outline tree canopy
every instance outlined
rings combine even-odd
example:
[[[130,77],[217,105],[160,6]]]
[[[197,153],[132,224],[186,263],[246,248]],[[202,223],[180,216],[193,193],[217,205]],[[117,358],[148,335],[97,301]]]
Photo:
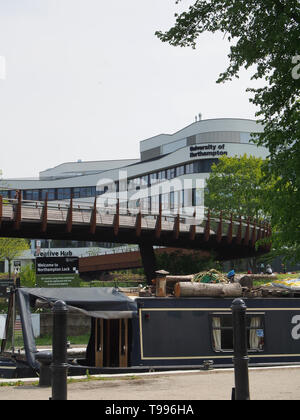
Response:
[[[249,86],[247,90],[253,94],[250,101],[258,106],[257,118],[264,126],[264,132],[259,135],[255,142],[268,148],[270,155],[263,168],[266,181],[273,177],[278,180],[266,196],[266,203],[272,216],[272,224],[276,233],[273,239],[279,244],[294,247],[296,257],[300,258],[300,107],[299,92],[300,86],[299,45],[300,4],[298,0],[196,0],[188,10],[176,16],[176,21],[173,27],[166,32],[156,32],[157,36],[163,41],[175,46],[195,48],[202,33],[207,32],[214,33],[221,32],[230,43],[229,62],[228,68],[219,76],[218,83],[225,82],[239,76],[240,69],[245,68],[252,71],[251,80],[262,80],[265,85],[259,89]]]
[[[9,264],[9,270],[11,270],[11,261],[16,258],[20,256],[25,250],[29,249],[29,245],[27,240],[23,239],[13,238],[0,238],[0,260],[8,260]]]
[[[264,204],[264,197],[271,185],[263,182],[263,175],[262,171],[263,163],[263,159],[245,155],[241,157],[229,157],[225,156],[220,158],[218,164],[212,166],[212,171],[206,183],[205,206],[217,210],[222,210],[228,213],[235,213],[239,215],[256,219],[265,219],[267,215],[263,210]]]

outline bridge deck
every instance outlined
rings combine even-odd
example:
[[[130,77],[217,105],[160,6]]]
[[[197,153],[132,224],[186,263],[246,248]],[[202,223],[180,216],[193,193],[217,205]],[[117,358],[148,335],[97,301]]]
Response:
[[[163,212],[161,206],[157,214],[150,214],[137,211],[133,213],[120,207],[118,203],[113,207],[97,208],[97,201],[92,205],[77,203],[72,200],[68,203],[42,202],[23,201],[19,198],[15,200],[4,200],[0,196],[0,237],[20,237],[41,239],[45,238],[83,240],[105,242],[147,244],[195,249],[205,249],[215,251],[220,259],[249,256],[269,251],[269,245],[256,246],[258,241],[271,235],[270,226],[265,223],[254,222],[241,217],[225,216],[222,212],[217,214],[210,210],[206,211],[202,219],[183,214],[172,214]]]

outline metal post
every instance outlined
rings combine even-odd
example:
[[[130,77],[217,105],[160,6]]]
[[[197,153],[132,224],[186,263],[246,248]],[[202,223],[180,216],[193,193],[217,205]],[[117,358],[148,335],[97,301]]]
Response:
[[[52,309],[53,313],[53,342],[52,347],[53,357],[51,366],[52,374],[52,400],[67,400],[67,374],[68,370],[67,355],[67,315],[68,309],[64,301],[57,301]]]
[[[233,336],[234,356],[233,360],[235,373],[235,388],[232,394],[232,398],[236,400],[250,400],[249,385],[249,380],[248,365],[249,357],[248,359],[247,338],[246,311],[247,308],[243,300],[239,298],[234,300],[231,307],[233,318]]]

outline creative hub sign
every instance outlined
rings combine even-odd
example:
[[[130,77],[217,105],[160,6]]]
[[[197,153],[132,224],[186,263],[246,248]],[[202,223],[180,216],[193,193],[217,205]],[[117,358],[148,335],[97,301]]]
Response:
[[[79,276],[79,257],[50,257],[48,258],[40,257],[36,259],[36,269],[37,287],[74,287],[79,286],[80,279]]]
[[[40,257],[73,257],[73,252],[69,250],[40,250],[37,252],[36,250],[35,255],[35,256]]]

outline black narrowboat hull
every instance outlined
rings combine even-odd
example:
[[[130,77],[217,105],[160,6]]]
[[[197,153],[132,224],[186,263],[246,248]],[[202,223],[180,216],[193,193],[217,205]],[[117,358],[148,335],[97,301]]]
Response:
[[[106,355],[98,360],[94,351],[92,358],[78,359],[75,365],[70,359],[69,376],[85,375],[87,371],[91,374],[111,374],[175,370],[233,367],[233,361],[231,312],[232,298],[176,298],[136,297],[137,310],[133,317],[127,320],[128,326],[125,338],[120,331],[118,346],[121,350],[126,347],[126,363],[121,364],[114,349],[112,347],[113,356]],[[291,365],[300,364],[300,299],[291,297],[270,297],[266,298],[243,298],[247,307],[249,356],[249,366]],[[18,360],[17,354],[14,359],[0,358],[0,377],[7,378],[37,377],[38,369],[34,369],[25,360]],[[95,350],[96,340],[95,325],[103,329],[101,348],[107,348],[106,341],[107,340],[105,323],[110,322],[106,320],[101,323],[92,322],[90,346]]]

